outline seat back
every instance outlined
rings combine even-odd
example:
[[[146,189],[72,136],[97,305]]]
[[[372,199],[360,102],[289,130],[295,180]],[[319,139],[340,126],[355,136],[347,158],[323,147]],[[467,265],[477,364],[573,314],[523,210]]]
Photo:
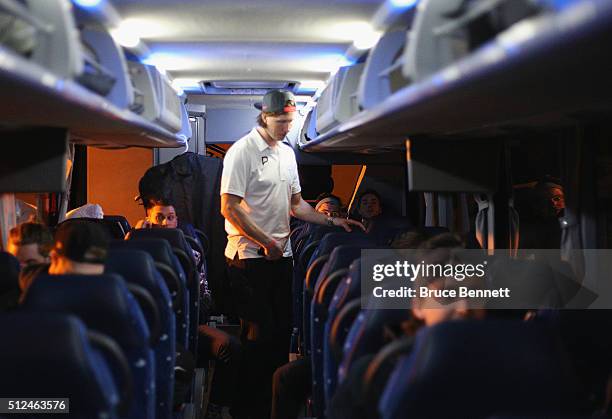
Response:
[[[409,354],[412,350],[415,340],[414,336],[404,336],[391,342],[383,347],[375,356],[369,364],[363,378],[363,393],[364,403],[360,404],[367,410],[364,417],[375,418],[379,417],[378,412],[378,404],[386,383],[395,367],[399,358],[404,355]]]
[[[174,386],[175,348],[176,335],[175,326],[175,318],[170,294],[162,276],[156,269],[154,262],[150,255],[141,250],[121,249],[110,249],[105,266],[105,272],[121,275],[129,283],[134,283],[144,288],[152,295],[155,300],[157,308],[160,314],[161,334],[159,339],[153,347],[155,353],[156,393],[156,418],[170,418],[171,414]]]
[[[104,215],[102,219],[118,223],[122,227],[124,234],[127,234],[131,229],[131,227],[127,218],[121,215]]]
[[[126,283],[121,277],[113,274],[98,275],[41,275],[35,279],[29,289],[23,305],[25,310],[73,314],[83,321],[89,329],[105,334],[115,340],[124,352],[129,362],[134,380],[134,401],[130,409],[129,418],[153,418],[155,414],[155,366],[154,355],[150,345],[150,334],[145,318],[136,300],[128,290]]]
[[[311,337],[310,324],[312,320],[310,317],[311,308],[311,304],[317,284],[322,280],[327,277],[329,273],[342,268],[347,268],[353,260],[360,256],[360,252],[362,248],[374,247],[370,239],[360,234],[344,233],[332,233],[326,234],[319,244],[322,249],[317,259],[323,265],[318,271],[318,273],[310,271],[303,285],[303,293],[302,308],[304,315],[304,321],[303,334],[305,342],[311,342]],[[336,250],[344,245],[350,245],[352,250],[347,250],[335,253]]]
[[[182,230],[170,228],[156,228],[152,229],[140,229],[132,230],[128,236],[128,240],[137,239],[144,239],[155,238],[167,240],[176,256],[177,256],[185,272],[187,280],[187,287],[189,291],[189,315],[190,319],[189,328],[189,343],[187,347],[195,353],[195,348],[197,348],[197,344],[199,317],[199,308],[201,292],[200,287],[200,277],[194,257],[192,249],[189,245]]]
[[[353,261],[349,267],[348,272],[339,283],[329,304],[327,318],[323,335],[323,378],[326,404],[328,406],[336,387],[338,364],[337,359],[341,357],[333,352],[331,341],[332,333],[335,333],[334,338],[339,339],[344,339],[338,331],[333,332],[336,318],[344,306],[351,301],[355,300],[359,301],[361,290],[361,257]],[[344,338],[348,332],[350,324],[345,327]]]
[[[79,217],[77,218],[72,218],[64,220],[61,224],[66,223],[70,223],[76,221],[81,222],[85,221],[90,223],[94,223],[102,226],[108,234],[109,238],[121,240],[125,237],[125,233],[123,227],[118,221],[103,219],[95,218]]]
[[[185,274],[181,265],[172,250],[168,242],[162,239],[154,239],[133,239],[126,241],[112,241],[110,245],[111,250],[131,249],[144,251],[152,257],[155,263],[157,269],[162,275],[173,299],[173,305],[175,316],[175,321],[176,341],[187,347],[190,316],[189,315],[189,292],[187,287]]]
[[[533,416],[546,413],[552,417],[569,414],[578,407],[576,383],[575,378],[570,370],[567,356],[556,333],[550,328],[536,322],[523,322],[511,320],[467,320],[444,322],[434,326],[421,329],[417,335],[414,348],[410,356],[401,358],[387,383],[379,404],[379,412],[385,411],[384,418],[417,417],[460,417],[483,418],[498,414],[513,415],[517,417]]]
[[[404,309],[376,309],[372,310],[363,310],[352,325],[343,347],[343,357],[338,370],[338,382],[342,382],[355,361],[365,355],[374,354],[380,350],[386,343],[385,336],[385,327],[394,327],[411,318],[411,314],[410,310]]]
[[[117,419],[120,395],[110,368],[102,354],[92,344],[84,325],[77,317],[53,313],[31,313],[19,312],[0,316],[0,329],[4,335],[11,338],[4,339],[0,347],[0,393],[4,397],[33,397],[70,398],[69,410],[72,417],[89,418],[107,417]]]

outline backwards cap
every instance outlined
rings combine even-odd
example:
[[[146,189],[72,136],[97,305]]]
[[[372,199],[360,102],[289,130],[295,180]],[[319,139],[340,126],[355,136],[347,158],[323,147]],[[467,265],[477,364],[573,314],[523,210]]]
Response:
[[[270,113],[287,113],[296,111],[295,97],[291,92],[282,90],[271,90],[266,93],[263,98],[263,101],[255,104],[255,107],[263,112]]]

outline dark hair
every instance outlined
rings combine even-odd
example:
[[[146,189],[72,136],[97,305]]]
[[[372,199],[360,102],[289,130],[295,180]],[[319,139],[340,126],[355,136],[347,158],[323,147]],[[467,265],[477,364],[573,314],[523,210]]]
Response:
[[[338,202],[340,206],[342,202],[340,198],[337,196],[331,193],[327,192],[323,192],[316,197],[316,202],[318,202],[326,198],[330,198],[334,199],[338,201]]]
[[[366,189],[366,190],[360,193],[357,198],[357,202],[356,200],[358,207],[361,203],[361,199],[366,195],[372,195],[376,196],[376,197],[381,205],[382,205],[382,199],[379,193],[374,190],[370,189]]]
[[[265,128],[267,127],[267,124],[263,121],[263,117],[261,117],[265,114],[267,116],[280,116],[286,114],[283,112],[260,112],[256,119],[257,123],[260,127]]]
[[[59,225],[55,235],[55,240],[54,251],[58,254],[76,262],[93,263],[104,263],[106,257],[109,244],[109,237],[107,231],[98,223],[86,220],[78,219],[71,219],[63,222]]]
[[[10,240],[16,245],[22,246],[30,244],[37,244],[39,247],[39,252],[42,256],[47,257],[53,245],[53,238],[49,229],[44,224],[30,222],[26,222],[15,227],[10,230],[9,235]]]
[[[154,207],[157,206],[173,206],[174,208],[174,202],[168,197],[150,197],[144,200],[143,201],[143,205],[144,203],[145,210],[149,210]]]

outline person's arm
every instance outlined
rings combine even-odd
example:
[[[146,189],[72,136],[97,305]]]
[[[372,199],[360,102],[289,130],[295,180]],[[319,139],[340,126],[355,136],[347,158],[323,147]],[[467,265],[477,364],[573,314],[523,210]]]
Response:
[[[315,211],[314,208],[302,199],[301,193],[292,194],[291,201],[291,214],[295,217],[307,222],[316,224],[342,227],[348,232],[352,231],[352,226],[356,226],[365,231],[364,226],[359,222],[354,220],[337,217],[328,217],[326,214]]]
[[[225,193],[221,195],[221,213],[240,233],[240,234],[257,243],[264,248],[264,255],[266,259],[273,260],[279,259],[283,254],[283,250],[279,242],[266,234],[260,227],[255,224],[251,218],[240,205],[242,198],[236,195]]]

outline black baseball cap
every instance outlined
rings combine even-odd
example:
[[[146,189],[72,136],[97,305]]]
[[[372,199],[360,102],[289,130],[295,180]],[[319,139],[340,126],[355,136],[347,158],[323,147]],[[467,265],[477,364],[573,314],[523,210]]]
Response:
[[[109,237],[107,231],[99,224],[92,221],[75,219],[73,220],[68,220],[60,224],[55,234],[55,241],[54,250],[59,254],[75,262],[90,263],[104,263],[106,259],[109,243]]]
[[[271,90],[266,93],[263,98],[263,101],[255,103],[255,107],[263,112],[272,113],[283,113],[294,112],[296,109],[295,97],[291,92],[283,90]]]

